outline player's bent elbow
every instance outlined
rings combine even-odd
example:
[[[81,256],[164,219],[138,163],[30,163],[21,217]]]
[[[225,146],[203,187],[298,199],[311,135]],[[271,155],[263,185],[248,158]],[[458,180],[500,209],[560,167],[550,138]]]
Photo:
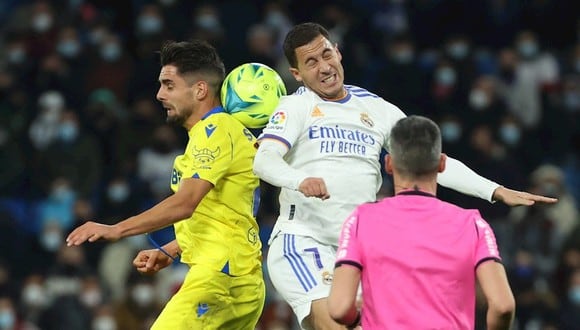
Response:
[[[330,296],[327,305],[329,314],[332,319],[338,323],[343,324],[345,318],[348,314],[352,306],[348,303],[347,299],[342,299],[335,297]]]

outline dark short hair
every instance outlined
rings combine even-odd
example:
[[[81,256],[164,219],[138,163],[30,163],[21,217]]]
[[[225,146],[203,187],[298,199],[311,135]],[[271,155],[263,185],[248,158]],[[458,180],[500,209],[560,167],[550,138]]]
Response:
[[[299,47],[303,46],[311,42],[317,37],[321,35],[330,40],[329,32],[320,24],[312,22],[305,22],[307,23],[302,23],[295,26],[288,32],[283,43],[283,50],[290,66],[296,68],[298,64],[295,50]]]
[[[442,146],[439,127],[431,120],[425,117],[413,115],[408,117],[400,119],[391,130],[389,140],[389,152],[393,161],[393,165],[399,172],[402,175],[410,177],[418,177],[437,173],[439,165]]]
[[[160,60],[161,66],[174,65],[180,75],[185,76],[195,74],[201,74],[211,84],[219,95],[219,89],[225,77],[225,66],[215,48],[207,42],[202,40],[194,40],[177,42],[170,40],[164,42],[160,51]]]

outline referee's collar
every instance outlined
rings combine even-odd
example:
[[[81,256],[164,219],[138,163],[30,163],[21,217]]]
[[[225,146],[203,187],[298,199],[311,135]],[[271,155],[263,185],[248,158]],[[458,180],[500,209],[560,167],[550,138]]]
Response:
[[[221,106],[217,106],[213,108],[201,117],[201,120],[203,120],[210,116],[210,115],[218,113],[225,112],[225,109]]]
[[[403,195],[417,195],[421,196],[437,198],[436,195],[423,191],[419,190],[414,190],[414,189],[412,190],[408,190],[402,191],[396,194],[396,196]]]

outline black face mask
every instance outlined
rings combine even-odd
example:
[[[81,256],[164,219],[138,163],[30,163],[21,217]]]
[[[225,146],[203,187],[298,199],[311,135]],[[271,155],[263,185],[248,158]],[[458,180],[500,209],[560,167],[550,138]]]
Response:
[[[168,153],[172,150],[171,145],[168,141],[162,140],[157,140],[159,139],[155,140],[154,140],[152,144],[152,148],[156,151],[163,154],[167,154]]]

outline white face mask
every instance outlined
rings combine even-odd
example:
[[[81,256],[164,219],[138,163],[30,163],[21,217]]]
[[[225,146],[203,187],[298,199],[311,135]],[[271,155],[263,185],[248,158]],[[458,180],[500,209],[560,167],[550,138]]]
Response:
[[[41,245],[48,251],[52,252],[56,252],[59,249],[63,242],[63,239],[62,234],[56,231],[47,231],[41,235],[40,240]]]
[[[18,64],[23,63],[26,59],[27,55],[25,49],[18,47],[19,48],[14,48],[10,49],[7,53],[7,58],[8,62],[14,64]]]
[[[470,92],[469,98],[469,102],[472,107],[476,110],[480,110],[487,107],[489,104],[489,98],[486,93],[478,89],[475,89]]]
[[[437,70],[436,74],[436,78],[437,82],[445,86],[450,86],[455,84],[456,80],[456,73],[453,69],[448,67],[445,67],[438,70]]]
[[[31,307],[42,307],[46,306],[48,302],[48,298],[45,290],[41,285],[35,284],[30,284],[25,287],[22,292],[22,300],[25,305]]]
[[[117,325],[115,320],[111,317],[107,316],[100,316],[96,318],[95,318],[92,323],[92,330],[115,330],[117,329]]]
[[[155,298],[155,294],[154,289],[151,285],[143,284],[137,284],[133,289],[131,293],[133,299],[138,305],[143,306],[149,305],[153,302]]]
[[[502,141],[511,146],[516,145],[520,141],[521,135],[520,129],[515,125],[511,124],[505,124],[500,127],[500,129],[499,134],[502,140]]]
[[[52,16],[46,13],[40,13],[42,14],[38,14],[33,18],[32,23],[32,27],[35,31],[40,32],[45,32],[51,28],[53,23],[53,21]]]
[[[102,301],[102,295],[100,291],[96,289],[90,289],[92,290],[85,291],[81,293],[80,298],[81,302],[83,302],[87,307],[92,308],[98,306]]]

